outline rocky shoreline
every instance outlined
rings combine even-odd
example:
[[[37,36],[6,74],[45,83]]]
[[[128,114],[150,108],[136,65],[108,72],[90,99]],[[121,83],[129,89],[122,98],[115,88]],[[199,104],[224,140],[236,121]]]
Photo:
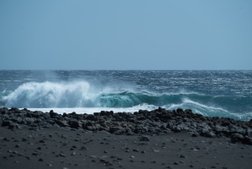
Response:
[[[82,114],[70,113],[58,114],[52,111],[46,113],[38,111],[32,111],[25,109],[20,110],[16,108],[0,108],[0,121],[1,127],[7,128],[13,130],[17,130],[25,128],[31,130],[39,130],[45,128],[55,127],[76,129],[80,130],[97,132],[98,131],[105,131],[112,134],[119,135],[163,135],[171,133],[185,132],[190,134],[193,137],[201,136],[206,137],[211,137],[215,138],[224,137],[230,138],[231,143],[236,143],[236,142],[244,144],[252,145],[252,120],[248,121],[238,121],[230,118],[208,117],[193,113],[191,110],[184,110],[180,109],[174,110],[168,110],[160,108],[152,111],[143,110],[133,113],[127,113],[123,112],[119,113],[115,113],[112,111],[102,111],[98,113],[90,114]]]
[[[92,114],[78,114],[74,113],[66,114],[58,114],[52,111],[45,113],[38,111],[32,111],[25,109],[21,110],[14,108],[9,109],[5,108],[0,108],[0,169],[18,169],[22,168],[29,169],[43,169],[47,168],[54,169],[124,169],[186,169],[190,168],[194,169],[250,169],[252,164],[252,145],[251,137],[252,121],[238,121],[226,118],[211,118],[192,113],[192,110],[181,110],[183,109],[171,110],[159,109],[151,111],[140,110],[134,113],[115,113],[111,111],[104,111]]]

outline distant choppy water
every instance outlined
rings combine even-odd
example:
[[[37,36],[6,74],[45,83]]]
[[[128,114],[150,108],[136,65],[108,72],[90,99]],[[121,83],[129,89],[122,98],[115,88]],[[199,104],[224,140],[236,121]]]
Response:
[[[0,71],[0,106],[10,107],[45,108],[56,108],[60,109],[69,108],[81,108],[106,109],[131,111],[139,109],[154,109],[160,106],[169,109],[174,109],[179,107],[187,109],[191,109],[195,112],[210,116],[221,116],[241,119],[246,120],[252,119],[252,71]]]

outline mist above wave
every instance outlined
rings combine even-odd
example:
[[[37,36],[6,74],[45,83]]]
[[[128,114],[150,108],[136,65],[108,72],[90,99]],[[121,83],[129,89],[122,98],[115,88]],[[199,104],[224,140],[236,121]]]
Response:
[[[173,102],[177,103],[181,101],[180,95],[197,95],[197,93],[186,93],[188,92],[180,93],[167,93],[163,94],[153,93],[146,91],[137,91],[132,87],[125,87],[121,88],[120,85],[108,86],[104,86],[96,84],[92,84],[86,81],[64,82],[51,82],[48,81],[44,82],[30,82],[22,84],[13,91],[7,95],[2,98],[6,106],[11,107],[35,107],[39,108],[48,107],[130,107],[142,104],[148,104],[160,106],[164,105],[168,103]]]
[[[88,106],[92,106],[98,92],[93,92],[89,83],[84,81],[73,82],[69,83],[65,82],[51,82],[48,81],[44,82],[31,82],[25,83],[21,85],[7,96],[3,97],[4,102],[7,106],[24,107],[75,107]]]
[[[192,109],[194,112],[209,116],[218,116],[245,119],[252,118],[251,113],[247,113],[244,110],[241,115],[237,112],[233,113],[225,107],[232,108],[232,106],[238,107],[237,104],[243,105],[250,105],[246,103],[252,100],[249,98],[234,98],[227,96],[212,96],[195,92],[191,92],[183,91],[171,93],[160,93],[138,90],[131,86],[123,87],[119,84],[109,85],[104,85],[81,80],[83,81],[61,82],[52,82],[48,81],[42,82],[33,82],[23,83],[14,90],[2,98],[3,105],[9,107],[44,108],[98,108],[101,110],[107,108],[115,109],[122,108],[126,110],[146,109],[147,110],[154,109],[160,106],[161,107],[169,109],[181,108],[188,109]],[[248,110],[252,109],[248,106]]]

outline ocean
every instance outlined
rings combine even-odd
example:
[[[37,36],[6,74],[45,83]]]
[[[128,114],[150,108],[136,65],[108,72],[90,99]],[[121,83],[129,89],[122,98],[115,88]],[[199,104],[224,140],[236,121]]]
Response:
[[[228,117],[236,119],[247,120],[252,119],[252,71],[170,71],[166,70],[160,71],[143,70],[136,71],[102,70],[96,71],[74,70],[61,70],[49,71],[27,70],[2,70],[0,73],[0,107],[9,107],[25,108],[44,111],[54,110],[60,113],[66,112],[89,113],[97,112],[103,110],[112,110],[116,112],[132,112],[140,110],[138,109],[151,110],[160,107],[168,109],[175,109],[180,108],[193,110],[193,112],[208,116]]]

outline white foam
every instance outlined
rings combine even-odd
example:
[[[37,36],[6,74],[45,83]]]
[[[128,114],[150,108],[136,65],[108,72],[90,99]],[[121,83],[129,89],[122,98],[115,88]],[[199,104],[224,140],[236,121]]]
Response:
[[[153,96],[158,96],[156,97],[161,96],[165,96],[163,95],[171,96],[175,96],[186,95],[184,96],[189,95],[195,95],[202,96],[206,96],[205,94],[197,92],[192,91],[180,90],[177,92],[171,92],[157,93],[145,90],[141,91],[143,94],[145,94]]]
[[[206,105],[192,100],[188,98],[180,99],[192,94],[199,95],[204,95],[199,93],[193,92],[181,91],[177,93],[154,93],[147,91],[139,91],[135,92],[132,88],[120,88],[120,85],[111,87],[111,86],[95,85],[85,81],[57,82],[31,82],[22,84],[15,90],[8,95],[3,97],[4,106],[11,107],[25,107],[34,110],[39,110],[46,112],[53,110],[56,112],[61,113],[67,112],[86,113],[100,112],[101,110],[119,112],[134,112],[140,109],[148,110],[152,110],[158,107],[159,103],[148,101],[153,99],[152,96],[158,97],[174,95],[183,95],[175,98],[175,102],[181,102],[176,104],[172,103],[174,101],[168,97],[163,97],[161,101],[163,105],[161,107],[168,109],[177,109],[175,108],[191,109],[195,112],[207,116],[217,116],[248,120],[252,118],[252,113],[245,113],[241,114],[229,112],[228,110],[212,105]],[[155,106],[150,104],[155,104]]]
[[[92,91],[96,89],[92,87],[89,83],[85,81],[78,81],[69,83],[65,82],[51,82],[45,81],[47,82],[33,82],[25,83],[21,85],[15,90],[11,93],[3,98],[7,106],[26,107],[79,107],[85,105],[94,104],[96,96],[99,94],[99,91]]]
[[[39,107],[43,108],[50,107],[103,107],[108,107],[112,105],[104,105],[101,101],[102,97],[105,98],[107,94],[119,94],[119,103],[123,105],[129,98],[124,96],[120,95],[121,92],[135,92],[130,86],[126,86],[122,84],[113,84],[109,86],[95,83],[91,83],[87,81],[81,80],[83,81],[59,82],[51,82],[47,81],[43,82],[31,82],[25,83],[21,85],[9,94],[1,99],[7,107],[28,107],[26,108]],[[102,100],[108,103],[112,100]],[[137,105],[134,102],[131,106]]]
[[[82,114],[84,113],[89,114],[93,114],[94,112],[107,111],[122,112],[126,112],[131,113],[141,110],[139,109],[146,110],[153,110],[157,108],[157,107],[153,105],[141,104],[143,105],[133,106],[135,107],[123,108],[105,107],[84,107],[66,108],[53,108],[55,107],[49,108],[29,108],[29,110],[33,111],[37,111],[48,112],[51,110],[60,114],[66,113],[70,113],[74,112],[78,114]]]
[[[182,103],[177,104],[173,104],[167,105],[164,107],[167,109],[178,109],[176,108],[192,109],[193,111],[193,112],[206,116],[215,117],[213,116],[220,117],[226,117],[241,120],[248,120],[252,119],[252,112],[245,113],[239,114],[241,113],[235,113],[229,112],[229,111],[219,107],[209,106],[205,105],[195,101],[191,100],[187,98],[184,98]]]

